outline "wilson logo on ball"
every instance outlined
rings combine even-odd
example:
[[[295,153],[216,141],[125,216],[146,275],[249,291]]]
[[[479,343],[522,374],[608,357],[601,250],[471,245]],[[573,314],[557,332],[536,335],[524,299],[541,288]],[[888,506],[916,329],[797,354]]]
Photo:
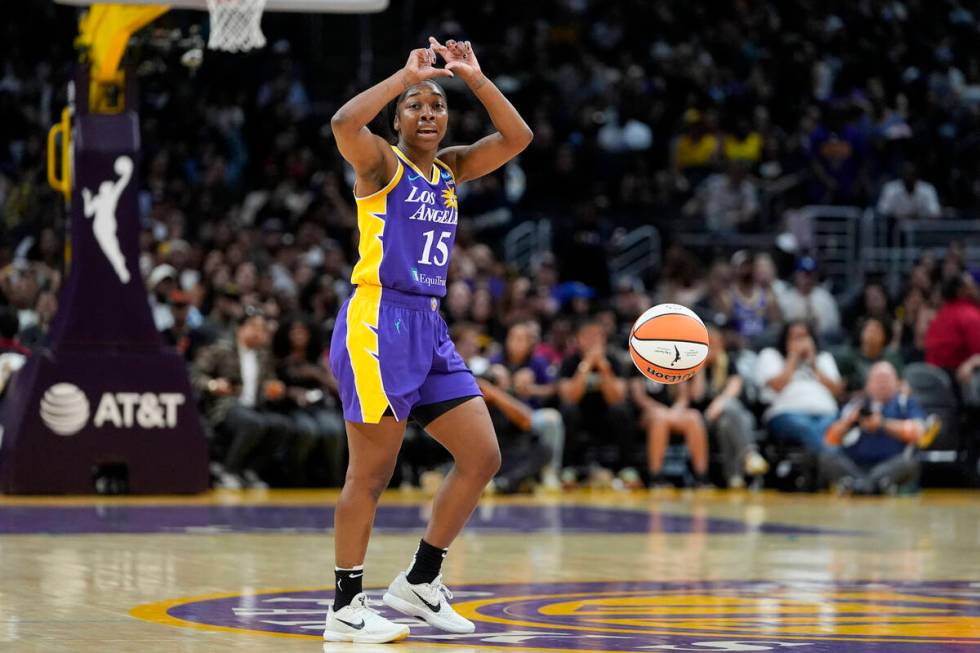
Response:
[[[703,366],[708,353],[708,335],[706,327],[694,312],[683,306],[675,304],[661,304],[645,311],[636,322],[631,330],[629,345],[630,354],[638,370],[653,381],[669,384],[679,383],[689,379]]]

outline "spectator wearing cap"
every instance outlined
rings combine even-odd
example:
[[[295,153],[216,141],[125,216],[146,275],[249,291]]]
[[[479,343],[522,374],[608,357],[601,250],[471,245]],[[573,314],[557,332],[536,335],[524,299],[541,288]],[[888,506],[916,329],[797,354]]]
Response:
[[[839,493],[878,494],[895,494],[900,486],[918,480],[920,463],[908,451],[909,445],[926,447],[938,432],[939,422],[927,418],[922,408],[914,398],[903,392],[899,374],[888,361],[879,361],[870,368],[863,396],[856,397],[841,411],[841,417],[829,426],[825,435],[827,447],[820,455],[819,466],[822,483],[834,486]]]
[[[935,186],[919,177],[917,167],[911,163],[907,163],[903,168],[901,178],[887,182],[882,188],[877,205],[877,210],[880,215],[889,217],[900,221],[937,218],[941,216],[941,208]]]
[[[234,341],[222,340],[202,349],[194,362],[191,372],[192,385],[202,399],[205,417],[215,435],[212,446],[216,461],[211,467],[218,486],[234,488],[244,486],[262,487],[266,485],[259,472],[274,471],[273,458],[278,449],[285,446],[296,434],[295,422],[273,409],[285,398],[285,385],[276,378],[269,343],[270,339],[268,323],[261,312],[251,309],[243,313],[236,330]]]
[[[925,352],[926,362],[946,370],[962,385],[967,384],[980,369],[980,293],[976,282],[971,274],[965,271],[946,280],[942,285],[943,303],[930,324],[925,336]]]
[[[804,321],[813,326],[816,334],[822,337],[833,337],[840,333],[840,314],[836,301],[829,291],[818,283],[817,264],[813,257],[805,256],[797,261],[793,279],[793,285],[785,290],[779,298],[779,302],[783,317],[786,321]]]
[[[149,300],[154,322],[158,331],[162,331],[173,325],[173,317],[169,303],[169,299],[173,291],[177,289],[177,270],[169,264],[162,264],[153,268],[147,280],[147,285],[150,293]]]
[[[757,358],[755,370],[756,383],[762,389],[761,398],[769,406],[763,416],[769,430],[776,439],[799,441],[811,451],[819,451],[823,448],[824,432],[836,417],[838,408],[837,400],[845,387],[833,357],[829,353],[818,351],[815,337],[808,322],[798,320],[787,323],[783,331],[778,348],[772,347],[762,350]]]
[[[782,317],[778,301],[773,290],[762,286],[757,279],[754,259],[748,250],[739,250],[732,256],[731,265],[734,272],[734,283],[731,289],[731,308],[728,322],[733,330],[746,342],[752,342],[763,336],[767,331],[781,323]]]

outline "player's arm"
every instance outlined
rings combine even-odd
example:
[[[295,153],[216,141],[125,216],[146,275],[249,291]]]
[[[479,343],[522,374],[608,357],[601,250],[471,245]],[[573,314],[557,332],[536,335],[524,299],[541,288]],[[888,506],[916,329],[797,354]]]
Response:
[[[404,68],[382,81],[357,95],[342,106],[331,119],[331,128],[341,154],[353,167],[359,182],[363,181],[365,187],[358,189],[362,193],[370,193],[385,185],[395,173],[397,166],[396,157],[384,140],[370,131],[367,126],[382,110],[404,90],[424,80],[442,76],[453,76],[451,71],[434,68],[435,55],[431,49],[416,49],[411,52]]]
[[[468,41],[464,42],[448,41],[444,46],[430,36],[430,47],[446,60],[446,68],[461,78],[485,107],[493,124],[497,131],[470,145],[449,147],[441,151],[438,156],[452,169],[457,183],[478,178],[494,171],[525,149],[533,138],[533,132],[516,109],[497,87],[482,72],[471,45]]]

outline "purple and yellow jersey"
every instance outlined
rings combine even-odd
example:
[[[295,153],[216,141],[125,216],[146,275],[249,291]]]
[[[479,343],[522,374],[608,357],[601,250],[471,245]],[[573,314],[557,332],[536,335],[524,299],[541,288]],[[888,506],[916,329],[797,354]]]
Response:
[[[429,178],[395,146],[391,146],[398,159],[398,167],[392,180],[382,189],[366,197],[356,199],[360,234],[359,259],[353,270],[351,282],[357,286],[378,286],[412,294],[439,297],[445,296],[448,265],[455,238],[458,213],[456,187],[453,173],[446,164],[436,158]]]

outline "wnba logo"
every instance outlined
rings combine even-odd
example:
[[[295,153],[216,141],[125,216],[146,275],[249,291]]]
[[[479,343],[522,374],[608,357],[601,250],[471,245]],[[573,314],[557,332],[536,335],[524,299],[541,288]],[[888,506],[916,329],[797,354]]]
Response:
[[[44,394],[40,402],[40,416],[45,425],[55,433],[64,436],[70,436],[79,432],[87,423],[90,413],[90,406],[87,398],[80,388],[70,383],[59,383],[50,387]]]

